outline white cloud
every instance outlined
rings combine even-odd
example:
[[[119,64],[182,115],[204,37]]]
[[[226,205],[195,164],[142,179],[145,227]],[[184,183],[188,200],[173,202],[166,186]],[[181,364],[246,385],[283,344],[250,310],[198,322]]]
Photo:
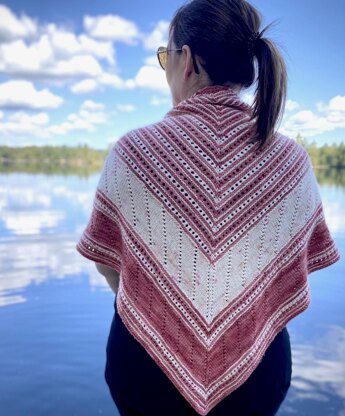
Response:
[[[0,123],[0,137],[5,138],[16,136],[28,138],[50,138],[53,136],[61,136],[73,131],[93,132],[97,130],[98,126],[105,125],[108,121],[108,115],[103,104],[95,102],[91,100],[86,100],[81,105],[77,113],[70,113],[63,122],[56,124],[49,124],[50,120],[48,114],[44,113],[29,114],[22,112],[11,113],[4,119]]]
[[[29,46],[22,40],[20,40],[0,45],[0,72],[15,76],[49,78],[71,78],[92,76],[96,76],[102,74],[102,69],[99,63],[95,57],[89,54],[85,54],[73,56],[66,59],[60,59],[54,55],[54,51],[47,35],[43,35],[38,42]]]
[[[120,16],[110,15],[84,16],[84,27],[87,33],[77,35],[70,30],[52,23],[35,25],[35,29],[30,32],[32,36],[28,38],[25,34],[18,29],[18,35],[9,37],[8,42],[0,44],[0,73],[25,79],[50,81],[62,85],[74,81],[70,87],[71,92],[75,94],[87,94],[103,90],[108,87],[124,90],[128,89],[143,88],[165,93],[169,92],[164,73],[158,66],[156,57],[148,57],[145,61],[145,65],[140,68],[134,78],[130,79],[123,78],[116,74],[115,50],[113,46],[113,42],[119,41],[131,44],[141,41],[147,50],[155,49],[159,44],[166,43],[169,22],[163,20],[159,21],[150,34],[141,34],[135,23]],[[5,13],[12,15],[11,20],[16,19],[17,23],[21,21],[6,7]],[[36,108],[35,103],[29,108]]]
[[[136,108],[134,105],[130,104],[120,104],[116,106],[116,107],[119,111],[129,113],[134,112]]]
[[[331,125],[337,128],[345,128],[345,96],[339,96],[333,97],[327,105],[322,102],[317,103],[317,107],[319,112],[327,113],[327,118]]]
[[[94,125],[88,120],[81,117],[78,114],[72,113],[67,116],[67,121],[59,124],[50,126],[49,133],[53,135],[64,135],[71,131],[86,131],[90,132],[95,130]]]
[[[81,109],[78,114],[77,119],[82,118],[80,119],[86,120],[94,125],[99,124],[104,124],[107,122],[108,118],[106,113],[102,111],[86,110]]]
[[[114,74],[104,73],[99,77],[99,81],[100,85],[113,87],[117,89],[131,89],[135,88],[135,84],[133,80],[125,80],[121,78],[118,75]]]
[[[254,102],[254,98],[255,98],[254,94],[250,92],[241,92],[240,94],[243,101],[249,105],[251,106]],[[286,101],[285,108],[287,111],[291,111],[296,109],[300,107],[299,103],[298,103],[295,101],[289,99]]]
[[[339,96],[339,95],[331,99],[328,107],[329,111],[338,111],[345,112],[345,96]]]
[[[313,113],[312,111],[308,110],[303,110],[305,111],[301,111],[293,115],[288,119],[292,121],[293,121],[297,124],[304,124],[313,123],[317,120],[318,116]]]
[[[70,88],[73,93],[78,94],[85,94],[102,90],[105,87],[110,87],[121,90],[141,88],[157,91],[167,94],[170,91],[165,77],[165,73],[157,66],[144,65],[139,70],[134,78],[125,80],[114,74],[104,73],[97,78],[84,80],[72,85]]]
[[[71,91],[75,94],[86,94],[91,93],[102,90],[106,87],[111,87],[117,89],[132,89],[136,87],[134,80],[124,80],[115,74],[103,73],[98,77],[93,79],[91,78],[80,81],[74,84],[70,87]]]
[[[51,46],[54,52],[55,57],[68,57],[79,54],[89,54],[100,59],[106,59],[109,63],[114,64],[115,62],[115,51],[111,42],[103,42],[95,40],[84,34],[77,36],[72,32],[62,29],[57,28],[55,24],[49,24],[46,28]]]
[[[110,64],[115,65],[115,50],[111,42],[103,42],[97,41],[85,35],[80,35],[79,38],[80,46],[80,50],[90,54],[99,58],[106,59]]]
[[[1,72],[15,75],[22,74],[30,74],[38,71],[42,68],[48,68],[53,62],[53,52],[47,36],[45,35],[40,38],[38,42],[32,43],[29,47],[22,39],[1,45],[0,46],[0,58],[1,56],[0,69]]]
[[[84,18],[84,27],[87,33],[91,36],[100,39],[105,39],[115,41],[123,42],[127,44],[134,44],[140,36],[139,30],[134,22],[125,19],[120,16],[116,15],[105,15],[95,16],[95,17],[86,15]]]
[[[160,68],[160,66],[156,55],[152,55],[145,58],[144,61],[145,65],[151,66],[155,66]]]
[[[167,97],[161,97],[153,96],[150,101],[150,104],[154,106],[158,106],[167,104],[171,104],[171,99]]]
[[[102,70],[101,66],[95,58],[89,55],[82,55],[76,56],[70,59],[65,61],[61,61],[56,64],[55,68],[52,68],[46,72],[42,70],[41,74],[46,76],[69,77],[74,77],[95,76],[101,74]]]
[[[289,100],[286,101],[285,109],[288,111],[292,111],[300,107],[299,103],[295,101],[289,99]]]
[[[324,112],[328,111],[328,109],[326,105],[321,101],[319,101],[318,103],[317,101],[316,107],[318,112]]]
[[[19,135],[30,136],[32,135],[41,136],[45,134],[45,129],[43,129],[43,126],[47,126],[49,122],[49,117],[47,113],[27,114],[21,111],[9,115],[7,119],[0,121],[0,134],[7,136]]]
[[[104,110],[104,104],[92,101],[93,100],[87,100],[82,103],[81,108],[82,110],[99,111]]]
[[[14,39],[30,37],[37,33],[37,26],[35,22],[30,18],[24,15],[18,18],[9,8],[4,5],[0,5],[0,42],[6,42]]]
[[[6,43],[0,44],[0,73],[28,78],[43,78],[47,79],[54,78],[60,79],[67,78],[78,78],[99,76],[103,72],[101,64],[98,60],[104,60],[114,67],[115,63],[115,51],[111,41],[103,42],[91,38],[83,33],[77,36],[72,32],[58,27],[54,24],[49,24],[40,28],[40,36],[32,40],[28,41],[21,39],[14,40]]]
[[[317,135],[324,132],[333,130],[334,128],[331,124],[327,119],[327,117],[322,117],[313,113],[313,112],[309,110],[305,110],[297,113],[285,119],[281,131],[286,134],[287,131],[290,136],[295,137],[299,132],[304,137],[309,137]]]
[[[49,118],[48,114],[44,113],[38,113],[33,115],[29,115],[23,112],[18,112],[11,114],[8,118],[8,120],[14,122],[22,124],[28,123],[30,124],[37,125],[42,126],[40,125],[45,125],[49,122]]]
[[[22,80],[11,80],[13,81],[8,81],[0,85],[0,107],[8,108],[33,109],[40,109],[57,108],[64,102],[62,98],[53,94],[47,89],[45,89],[38,91],[31,82]]]
[[[141,88],[145,88],[159,91],[165,93],[169,93],[170,91],[165,76],[165,72],[158,67],[145,65],[145,66],[141,67],[134,79],[135,86]]]
[[[85,94],[97,91],[99,88],[99,83],[94,79],[85,79],[74,84],[70,87],[71,91],[75,94]]]
[[[102,125],[108,123],[108,116],[104,109],[104,105],[90,100],[86,100],[81,105],[78,113],[70,113],[67,117],[66,121],[59,124],[49,126],[48,130],[48,134],[53,135],[64,135],[72,131],[85,131],[92,132],[96,130],[98,125]]]
[[[157,23],[157,24],[153,30],[150,34],[144,36],[143,41],[144,48],[148,50],[156,50],[160,46],[166,46],[168,42],[168,31],[170,23],[168,21],[162,20]]]
[[[316,113],[310,110],[306,110],[300,111],[290,116],[285,115],[282,126],[280,130],[282,133],[294,138],[299,133],[304,137],[311,137],[340,128],[345,128],[345,96],[336,96],[330,100],[328,104],[319,101],[316,106],[319,114]]]

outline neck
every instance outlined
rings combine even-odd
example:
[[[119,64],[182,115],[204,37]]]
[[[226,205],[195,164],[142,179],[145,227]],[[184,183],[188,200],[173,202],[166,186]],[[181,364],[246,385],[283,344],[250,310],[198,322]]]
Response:
[[[211,81],[208,76],[204,76],[202,75],[198,77],[196,76],[194,80],[192,80],[188,86],[186,86],[185,90],[183,93],[180,101],[182,101],[189,98],[195,94],[198,91],[208,86],[214,85]],[[241,89],[241,85],[239,84],[234,84],[230,82],[227,82],[223,84],[222,85],[230,87],[233,90],[239,93]]]
[[[213,85],[212,82],[208,81],[209,80],[204,80],[204,82],[199,82],[193,85],[192,84],[188,90],[187,90],[185,95],[186,95],[185,99],[189,98],[195,94],[195,93],[201,89],[205,88],[205,87]]]

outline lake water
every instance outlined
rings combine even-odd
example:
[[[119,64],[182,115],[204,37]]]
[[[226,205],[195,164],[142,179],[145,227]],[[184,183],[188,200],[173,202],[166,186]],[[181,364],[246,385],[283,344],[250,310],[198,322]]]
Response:
[[[98,174],[87,177],[18,173],[0,174],[0,414],[6,416],[73,416],[118,415],[104,380],[105,350],[108,333],[113,314],[114,295],[108,287],[104,278],[97,273],[93,264],[75,252],[75,245],[89,217],[95,189],[98,181]],[[312,296],[311,307],[288,325],[293,349],[293,381],[288,395],[278,416],[292,415],[305,416],[345,416],[345,199],[344,185],[324,179],[321,191],[327,220],[343,259],[329,268],[311,274],[309,278]]]

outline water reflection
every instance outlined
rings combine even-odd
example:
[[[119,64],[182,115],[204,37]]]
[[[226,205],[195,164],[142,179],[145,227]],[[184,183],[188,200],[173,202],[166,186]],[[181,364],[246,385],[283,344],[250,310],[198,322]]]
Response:
[[[65,217],[64,211],[44,210],[38,210],[33,212],[5,212],[2,216],[2,220],[6,229],[10,232],[12,232],[15,234],[30,234],[35,235],[39,234],[44,230],[48,228],[56,228],[59,224]]]
[[[94,191],[98,180],[99,174],[92,176],[86,180],[76,176],[66,178],[58,176],[47,177],[43,175],[12,174],[8,175],[0,175],[0,205],[1,209],[0,220],[0,306],[26,302],[25,288],[33,284],[39,284],[48,279],[63,279],[71,276],[86,275],[92,288],[98,288],[104,290],[109,290],[104,278],[97,273],[93,264],[82,257],[75,250],[75,244],[85,226],[91,209]]]
[[[301,416],[304,415],[324,415],[345,416],[345,327],[335,325],[321,326],[315,325],[313,335],[304,339],[303,334],[297,334],[292,330],[293,375],[292,385],[285,403],[278,416],[294,414]]]
[[[325,185],[329,185],[339,187],[344,189],[345,187],[345,169],[343,169],[339,168],[339,169],[332,168],[330,169],[315,169],[316,176],[318,181],[321,186]]]
[[[315,398],[314,387],[316,381],[320,392],[318,393],[317,400],[325,401],[327,392],[334,393],[345,400],[345,327],[334,326],[325,331],[316,342],[311,345],[298,344],[294,346],[293,357],[296,369],[294,373],[294,387],[298,389],[297,398]]]
[[[86,279],[91,290],[110,291],[105,279],[98,274],[93,264],[78,254],[75,249],[75,245],[89,217],[99,173],[87,177],[37,174],[13,173],[0,175],[0,306],[5,310],[7,306],[26,302],[35,287],[48,282],[59,282],[63,279],[69,282],[76,278]],[[325,277],[311,280],[315,303],[301,318],[297,317],[289,326],[293,348],[293,383],[286,401],[278,416],[294,414],[301,416],[317,415],[345,416],[345,313],[340,313],[344,289],[343,276],[344,272],[342,263],[334,266],[332,277],[327,271],[323,272]],[[345,183],[343,174],[335,173],[317,172],[326,218],[331,231],[335,237],[344,259],[345,235],[345,219],[343,215],[345,204]],[[308,322],[308,328],[300,327],[298,322]],[[36,296],[42,296],[39,291],[34,291]],[[325,303],[320,302],[322,295]],[[64,307],[62,299],[60,309]]]
[[[90,277],[90,285],[107,288],[104,280],[95,270],[94,265],[79,255],[75,250],[75,244],[85,226],[90,213],[95,189],[100,173],[92,175],[87,179],[79,176],[48,176],[40,174],[34,175],[18,174],[0,174],[0,262],[1,266],[0,291],[0,306],[25,301],[25,288],[33,283],[37,284],[47,279],[56,278],[60,279],[84,273]],[[325,212],[329,226],[333,234],[345,234],[345,222],[342,216],[343,208],[345,204],[345,193],[344,188],[333,185],[322,185],[321,189]]]
[[[105,279],[100,276],[96,271],[92,263],[80,257],[75,251],[76,235],[66,234],[37,236],[30,238],[17,238],[9,237],[0,240],[0,257],[2,264],[2,276],[0,279],[0,305],[7,305],[11,302],[25,301],[25,288],[33,284],[37,285],[49,279],[60,279],[84,274],[89,276],[89,282],[92,287],[102,287],[106,288]],[[10,295],[16,293],[15,297]]]

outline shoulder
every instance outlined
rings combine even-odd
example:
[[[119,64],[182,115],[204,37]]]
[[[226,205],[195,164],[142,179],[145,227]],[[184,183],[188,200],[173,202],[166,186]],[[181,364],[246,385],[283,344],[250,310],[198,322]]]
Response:
[[[291,138],[283,134],[279,133],[277,133],[275,139],[276,139],[274,143],[275,146],[280,144],[281,145],[287,149],[293,154],[298,154],[309,160],[309,156],[305,148],[294,139]]]
[[[295,140],[282,134],[278,134],[276,138],[277,141],[276,144],[281,143],[285,152],[286,157],[284,159],[286,164],[289,165],[288,170],[289,171],[294,173],[293,177],[295,177],[306,178],[308,182],[316,183],[316,179],[314,170],[311,159],[306,149],[299,143]]]
[[[163,130],[170,126],[171,117],[165,117],[165,118],[152,124],[137,128],[129,131],[118,139],[113,145],[111,149],[110,148],[110,153],[114,151],[116,152],[122,150],[135,147],[142,147],[150,141],[157,139],[160,135]]]

